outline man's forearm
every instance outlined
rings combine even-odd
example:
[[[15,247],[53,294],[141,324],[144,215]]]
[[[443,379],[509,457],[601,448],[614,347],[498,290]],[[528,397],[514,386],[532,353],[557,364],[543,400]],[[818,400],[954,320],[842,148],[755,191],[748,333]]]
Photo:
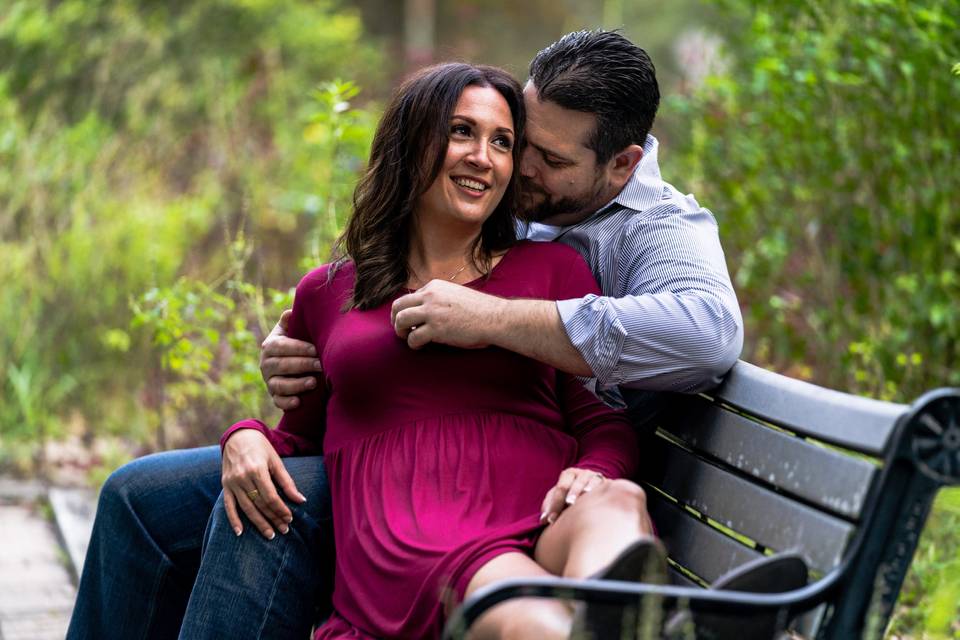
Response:
[[[502,301],[490,319],[487,338],[488,343],[518,353],[545,363],[565,372],[581,376],[593,376],[592,370],[570,340],[553,301],[512,299]]]

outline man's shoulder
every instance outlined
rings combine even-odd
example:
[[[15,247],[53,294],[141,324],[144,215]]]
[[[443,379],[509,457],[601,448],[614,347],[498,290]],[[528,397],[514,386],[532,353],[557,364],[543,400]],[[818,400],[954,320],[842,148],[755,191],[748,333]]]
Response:
[[[688,207],[681,206],[675,201],[667,200],[661,203],[639,210],[624,208],[618,225],[624,235],[648,234],[658,229],[669,228],[710,228],[715,230],[718,225],[713,213],[708,209],[702,206]]]

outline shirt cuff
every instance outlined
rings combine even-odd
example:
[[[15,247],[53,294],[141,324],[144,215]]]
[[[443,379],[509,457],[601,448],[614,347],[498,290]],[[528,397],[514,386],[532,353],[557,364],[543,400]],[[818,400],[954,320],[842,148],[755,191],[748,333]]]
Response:
[[[608,297],[589,294],[585,298],[556,301],[557,310],[569,338],[593,372],[600,387],[608,387],[622,382],[616,370],[626,336],[626,331]]]

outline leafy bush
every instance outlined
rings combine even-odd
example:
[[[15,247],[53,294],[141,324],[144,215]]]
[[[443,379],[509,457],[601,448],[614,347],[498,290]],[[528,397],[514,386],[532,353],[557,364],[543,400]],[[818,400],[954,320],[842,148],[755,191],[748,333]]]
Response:
[[[211,353],[210,376],[222,365],[221,352],[240,328],[224,325],[228,299],[250,333],[246,358],[265,328],[257,312],[273,315],[274,292],[260,293],[260,286],[292,286],[302,270],[301,255],[322,255],[332,227],[315,223],[341,214],[344,191],[367,152],[368,112],[347,108],[356,88],[333,80],[343,75],[373,84],[379,76],[380,58],[373,42],[362,42],[360,17],[327,1],[285,0],[144,3],[134,0],[67,0],[45,3],[8,1],[0,28],[0,292],[0,462],[37,463],[44,439],[63,435],[67,424],[86,424],[87,436],[121,432],[137,442],[153,442],[163,398],[158,393],[173,361],[155,353],[156,332],[127,331],[135,298],[145,326],[163,316],[155,305],[186,301],[187,293],[208,307],[224,347],[214,346],[214,335],[192,325],[186,333],[201,332]],[[189,419],[191,432],[208,438],[238,405],[227,403],[208,413],[182,404],[165,414],[172,424]],[[249,260],[239,261],[230,248],[238,237],[258,239],[243,251]],[[225,292],[207,274],[221,274],[235,289]],[[183,306],[184,324],[204,317]],[[253,386],[234,396],[249,407]],[[201,413],[219,425],[193,423]],[[227,376],[224,389],[241,382]]]
[[[960,3],[956,0],[904,3],[887,0],[859,0],[843,3],[729,0],[722,4],[748,35],[730,46],[730,73],[712,79],[703,92],[674,100],[666,107],[691,131],[674,133],[678,143],[667,157],[673,174],[719,214],[732,273],[747,314],[748,358],[836,387],[890,399],[909,400],[931,386],[960,383],[960,238],[956,162],[960,149],[960,81],[955,66],[960,60]]]

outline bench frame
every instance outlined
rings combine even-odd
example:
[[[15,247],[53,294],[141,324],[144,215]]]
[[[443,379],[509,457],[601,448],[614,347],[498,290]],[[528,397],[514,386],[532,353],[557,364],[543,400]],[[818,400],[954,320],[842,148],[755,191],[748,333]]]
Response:
[[[775,610],[784,622],[791,621],[803,635],[829,640],[881,635],[886,627],[934,499],[940,487],[960,484],[960,389],[940,389],[926,393],[909,406],[865,399],[794,380],[739,361],[719,388],[699,398],[677,394],[670,397],[665,410],[667,426],[645,430],[641,450],[654,439],[673,438],[672,419],[690,441],[665,441],[712,472],[727,474],[738,483],[750,482],[780,500],[806,504],[788,489],[768,484],[763,471],[711,457],[698,450],[700,437],[691,434],[690,416],[710,416],[707,423],[694,425],[705,434],[730,414],[767,427],[784,442],[815,441],[828,457],[833,447],[874,459],[879,466],[860,497],[836,508],[856,528],[837,561],[817,574],[807,586],[786,593],[770,594],[709,590],[677,571],[675,584],[665,586],[613,581],[575,580],[556,577],[507,580],[478,591],[451,616],[444,631],[444,638],[462,638],[472,623],[489,608],[510,598],[537,596],[631,605],[654,593],[670,608],[680,603],[696,612],[742,615]],[[654,498],[661,469],[641,478],[649,497]],[[669,552],[671,531],[662,531]],[[690,486],[692,498],[704,487]],[[690,404],[704,404],[690,414]],[[759,554],[770,547],[758,546]],[[817,554],[809,545],[805,552]]]

